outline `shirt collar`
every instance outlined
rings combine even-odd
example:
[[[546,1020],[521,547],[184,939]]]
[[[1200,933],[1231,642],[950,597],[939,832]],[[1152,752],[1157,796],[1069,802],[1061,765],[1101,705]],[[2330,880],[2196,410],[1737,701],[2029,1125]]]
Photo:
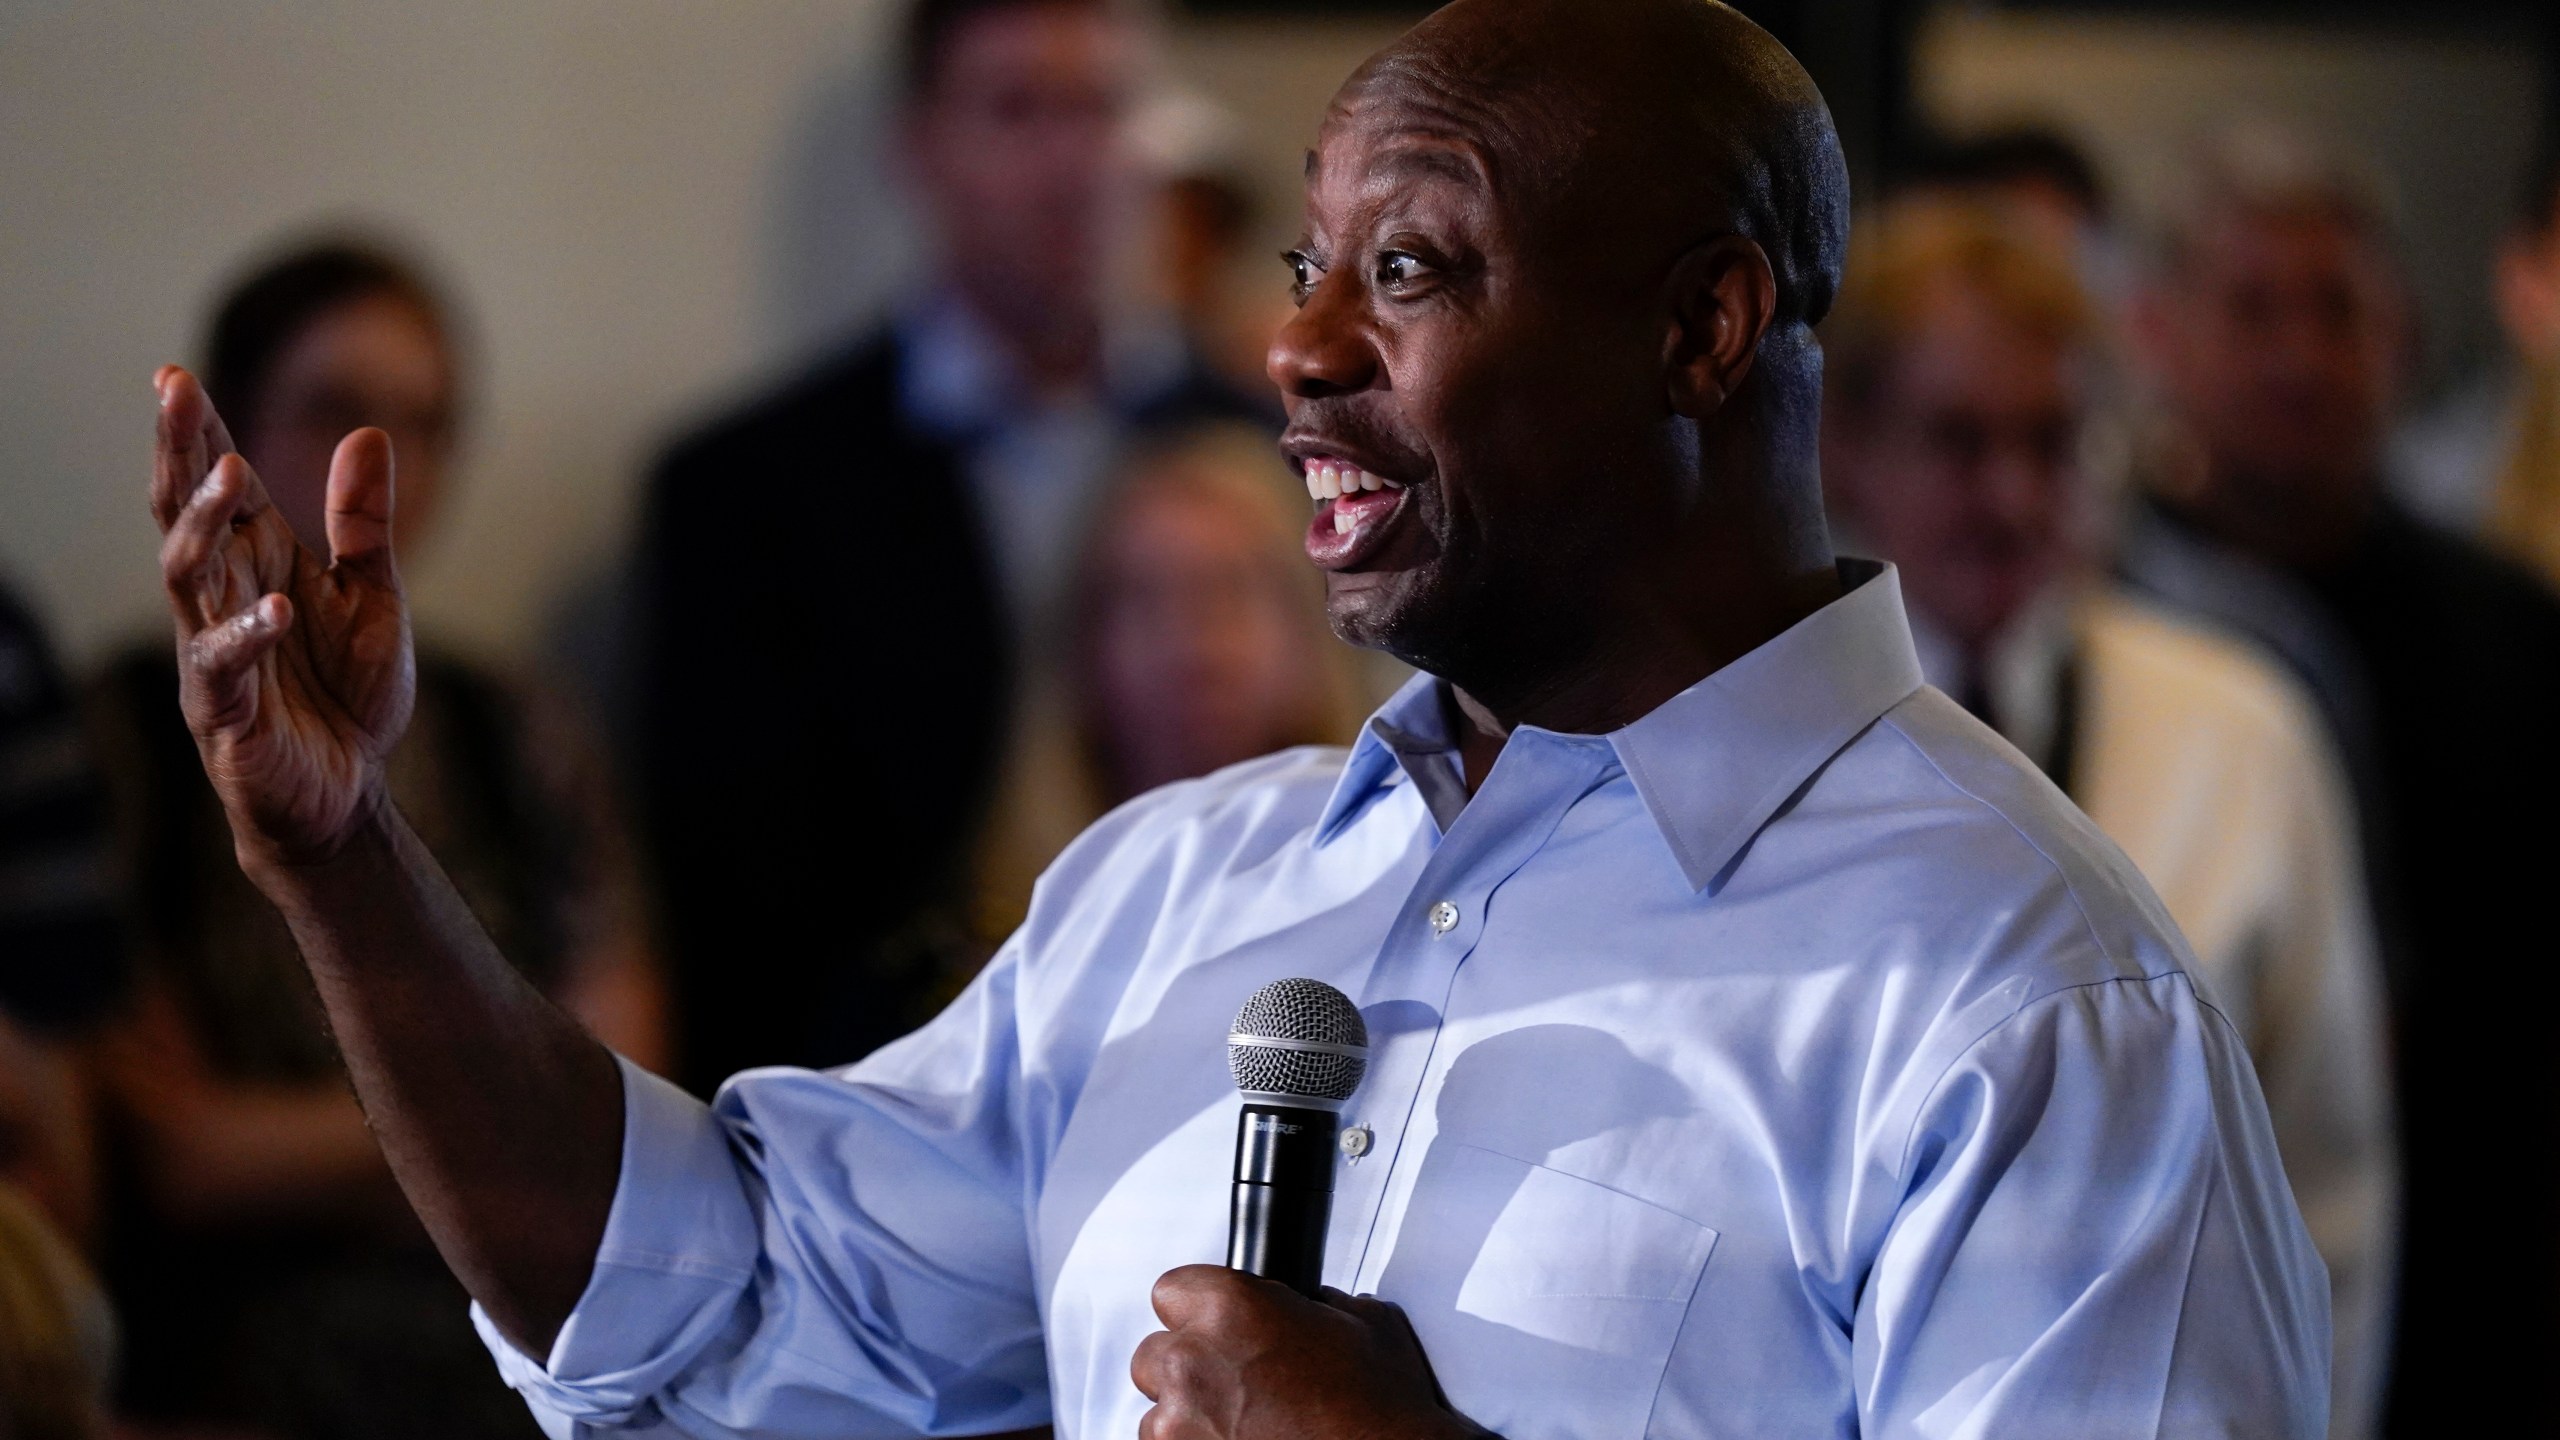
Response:
[[[1843,595],[1606,738],[1692,887],[1709,888],[1782,805],[1848,742],[1924,683],[1893,567],[1871,561],[1844,559],[1839,564]],[[1445,832],[1463,796],[1437,678],[1421,674],[1398,691],[1365,725],[1315,829],[1315,843],[1325,844],[1402,774],[1412,779]]]
[[[1340,832],[1368,803],[1403,778],[1414,780],[1427,808],[1445,835],[1466,800],[1455,740],[1449,733],[1441,693],[1442,681],[1427,673],[1417,673],[1396,691],[1365,723],[1315,829],[1314,842],[1322,846]]]

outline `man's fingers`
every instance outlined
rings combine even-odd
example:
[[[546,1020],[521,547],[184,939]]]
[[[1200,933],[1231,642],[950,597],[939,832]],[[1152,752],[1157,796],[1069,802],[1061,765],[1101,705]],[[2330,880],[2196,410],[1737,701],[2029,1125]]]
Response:
[[[1328,1305],[1348,1313],[1367,1324],[1376,1332],[1399,1338],[1420,1363],[1424,1375],[1430,1382],[1434,1400],[1442,1408],[1450,1408],[1448,1402],[1410,1318],[1400,1306],[1368,1294],[1352,1295],[1328,1286],[1321,1290],[1320,1297]]]
[[[290,601],[281,594],[269,593],[232,618],[201,633],[186,643],[184,684],[201,698],[199,704],[189,706],[190,718],[207,728],[236,723],[246,716],[255,687],[255,666],[289,631],[293,617]]]
[[[155,460],[150,498],[153,516],[165,532],[174,522],[202,477],[191,469],[200,428],[192,413],[196,398],[189,395],[186,373],[176,366],[163,366],[153,377],[157,402]]]
[[[1169,1332],[1157,1331],[1144,1338],[1133,1353],[1130,1369],[1133,1384],[1150,1401],[1162,1400],[1166,1384],[1168,1355],[1175,1339]]]
[[[231,540],[237,519],[244,513],[249,477],[244,462],[228,456],[207,475],[168,526],[160,556],[163,575],[182,634],[190,635],[222,618],[219,595],[207,593],[207,581],[217,558]]]
[[[158,435],[151,499],[154,516],[164,529],[171,525],[215,461],[235,450],[228,432],[195,377],[178,366],[164,366],[154,377],[155,392],[159,398]]]
[[[326,528],[331,564],[363,567],[390,559],[394,492],[394,460],[390,438],[383,430],[367,427],[348,434],[334,451],[326,486]]]
[[[241,475],[236,467],[225,465],[208,474],[167,525],[160,559],[165,578],[173,587],[191,579],[228,539],[241,494]]]
[[[1176,1268],[1162,1275],[1151,1290],[1151,1303],[1160,1320],[1170,1329],[1177,1329],[1206,1318],[1214,1309],[1233,1302],[1238,1284],[1254,1279],[1219,1265],[1195,1264]]]
[[[254,666],[288,631],[294,617],[290,600],[278,592],[262,596],[240,614],[200,634],[191,645],[194,663],[200,674],[212,681],[223,681],[241,675]]]
[[[1349,1293],[1331,1286],[1322,1286],[1316,1297],[1328,1305],[1374,1323],[1390,1314],[1401,1320],[1401,1312],[1399,1308],[1372,1295]]]

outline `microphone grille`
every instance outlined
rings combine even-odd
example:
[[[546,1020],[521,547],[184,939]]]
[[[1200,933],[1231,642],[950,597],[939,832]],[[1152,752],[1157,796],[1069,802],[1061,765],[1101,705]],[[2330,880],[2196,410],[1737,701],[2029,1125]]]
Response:
[[[1366,1072],[1366,1027],[1356,1007],[1336,988],[1312,979],[1288,978],[1266,984],[1247,1001],[1230,1028],[1230,1066],[1239,1090],[1337,1104],[1349,1100]]]

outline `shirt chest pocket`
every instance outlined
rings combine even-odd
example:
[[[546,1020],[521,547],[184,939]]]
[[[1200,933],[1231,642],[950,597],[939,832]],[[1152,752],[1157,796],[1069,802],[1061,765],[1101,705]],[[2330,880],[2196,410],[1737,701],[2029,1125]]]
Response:
[[[1434,1146],[1417,1185],[1379,1293],[1405,1306],[1451,1404],[1509,1440],[1570,1436],[1591,1440],[1641,1436],[1689,1305],[1718,1234],[1683,1216],[1585,1179],[1445,1139]]]

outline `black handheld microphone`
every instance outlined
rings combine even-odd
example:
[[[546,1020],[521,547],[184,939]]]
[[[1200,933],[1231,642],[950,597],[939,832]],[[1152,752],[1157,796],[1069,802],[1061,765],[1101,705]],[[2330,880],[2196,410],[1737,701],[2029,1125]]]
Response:
[[[1236,1144],[1228,1267],[1279,1281],[1312,1298],[1319,1288],[1334,1179],[1339,1110],[1356,1090],[1365,1072],[1368,1039],[1360,1013],[1342,992],[1317,980],[1294,978],[1275,981],[1255,992],[1238,1015],[1228,1036],[1231,1070],[1243,1097]]]

